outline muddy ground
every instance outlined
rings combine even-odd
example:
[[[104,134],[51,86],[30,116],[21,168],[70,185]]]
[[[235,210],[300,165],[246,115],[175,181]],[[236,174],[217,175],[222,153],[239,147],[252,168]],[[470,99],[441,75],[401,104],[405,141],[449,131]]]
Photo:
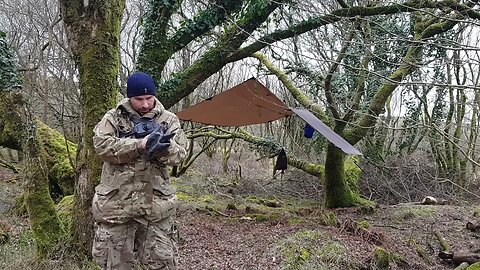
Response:
[[[453,269],[454,265],[441,260],[437,255],[442,249],[433,232],[438,230],[450,245],[452,251],[480,252],[480,233],[470,231],[465,228],[466,222],[477,219],[473,215],[478,209],[477,204],[421,205],[410,203],[391,205],[380,205],[374,208],[354,208],[327,210],[320,207],[319,199],[311,199],[295,196],[299,190],[289,186],[287,179],[258,179],[252,181],[224,178],[193,172],[177,180],[181,202],[177,217],[179,232],[179,245],[180,259],[178,269]],[[27,217],[16,215],[14,211],[7,211],[14,205],[14,198],[21,193],[21,185],[18,180],[12,180],[13,175],[3,170],[0,176],[0,226],[9,233],[9,241],[0,246],[0,269],[95,269],[91,264],[75,264],[63,255],[39,265],[35,262],[33,245]],[[320,191],[308,186],[309,197]]]

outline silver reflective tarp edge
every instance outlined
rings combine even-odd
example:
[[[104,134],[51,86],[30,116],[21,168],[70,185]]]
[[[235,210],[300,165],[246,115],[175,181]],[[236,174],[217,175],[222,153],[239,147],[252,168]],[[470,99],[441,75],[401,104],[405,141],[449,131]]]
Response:
[[[307,109],[291,108],[292,111],[305,121],[317,131],[321,134],[329,141],[339,148],[344,152],[348,154],[359,155],[363,154],[353,146],[339,135],[332,130],[331,128],[326,125],[319,119],[309,111]]]

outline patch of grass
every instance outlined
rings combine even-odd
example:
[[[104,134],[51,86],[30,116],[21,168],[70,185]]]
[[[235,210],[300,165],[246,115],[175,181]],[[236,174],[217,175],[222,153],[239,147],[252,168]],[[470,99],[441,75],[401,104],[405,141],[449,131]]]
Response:
[[[216,198],[216,196],[212,194],[205,194],[207,195],[203,195],[199,197],[199,201],[207,203],[214,203]]]
[[[304,223],[304,220],[300,218],[296,217],[289,217],[287,220],[288,223],[291,224],[300,224]]]
[[[196,194],[195,189],[194,187],[185,185],[180,185],[175,182],[174,185],[177,189],[177,195],[178,193],[187,194],[185,195],[190,196],[195,197],[192,195]],[[190,195],[186,195],[188,194],[190,194]]]
[[[480,218],[480,207],[478,207],[474,209],[474,213],[473,216],[479,218]]]
[[[252,195],[248,195],[244,197],[245,202],[255,204],[262,204],[261,202],[261,198],[257,198],[259,197]]]
[[[177,192],[176,194],[177,198],[181,201],[193,201],[194,199],[195,198],[185,193],[181,192]]]
[[[26,215],[27,213],[27,208],[25,202],[25,198],[24,194],[19,194],[15,199],[15,204],[13,208],[14,212],[18,215]]]
[[[396,217],[402,220],[406,220],[419,217],[428,217],[433,215],[437,210],[433,208],[426,206],[420,206],[418,207],[412,207],[404,209],[396,213]]]
[[[35,253],[33,232],[29,229],[17,235],[10,241],[4,245],[0,246],[0,269],[11,270],[23,269],[54,270],[101,270],[96,264],[91,261],[85,261],[79,262],[73,259],[71,255],[67,255],[66,251],[62,247],[58,247],[53,255],[54,258],[47,258],[41,261],[37,260]]]
[[[341,224],[340,223],[335,213],[331,212],[327,212],[322,214],[321,213],[319,222],[321,225],[337,227]]]
[[[288,238],[278,242],[279,251],[280,251],[283,259],[281,269],[291,270],[310,269],[318,269],[322,270],[333,269],[359,269],[362,264],[350,255],[347,248],[340,242],[332,239],[331,235],[327,233],[314,230],[300,230]]]
[[[383,269],[388,269],[391,263],[400,262],[404,261],[404,259],[400,256],[393,253],[384,248],[380,247],[376,247],[374,251],[373,257],[373,261],[378,268]]]
[[[476,262],[478,263],[475,263],[467,267],[467,270],[480,270],[480,262]]]
[[[322,262],[324,262],[332,265],[343,264],[349,264],[346,260],[346,259],[348,255],[348,251],[344,245],[340,242],[339,241],[329,240],[321,246],[321,247],[317,252],[318,256]]]
[[[368,221],[364,220],[360,221],[359,220],[358,224],[361,228],[365,229],[369,229],[371,227]]]
[[[316,240],[324,237],[324,234],[316,231],[306,230],[301,230],[296,233],[290,237],[284,240],[279,244],[281,253],[283,258],[283,265],[282,269],[302,269],[305,265],[310,263],[312,251],[315,252]]]
[[[33,248],[34,244],[32,231],[29,230],[22,233],[5,244],[0,247],[0,269],[29,269],[29,265],[35,258],[35,249]]]
[[[414,249],[417,254],[428,264],[432,264],[431,258],[428,256],[428,252],[427,251],[424,247],[417,243],[418,242],[414,239],[412,239],[407,242],[414,248]]]
[[[357,213],[362,214],[374,214],[376,210],[375,205],[370,205],[366,204],[368,205],[364,205],[357,208]]]

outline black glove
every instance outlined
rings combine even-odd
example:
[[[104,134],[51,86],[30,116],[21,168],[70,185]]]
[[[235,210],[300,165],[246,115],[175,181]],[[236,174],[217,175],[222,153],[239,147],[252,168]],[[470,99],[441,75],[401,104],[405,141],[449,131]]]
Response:
[[[164,130],[166,129],[161,126],[158,128],[150,134],[147,140],[146,144],[145,155],[148,160],[152,159],[156,153],[161,152],[167,149],[170,145],[170,139],[176,134],[174,133],[170,133],[166,134]]]

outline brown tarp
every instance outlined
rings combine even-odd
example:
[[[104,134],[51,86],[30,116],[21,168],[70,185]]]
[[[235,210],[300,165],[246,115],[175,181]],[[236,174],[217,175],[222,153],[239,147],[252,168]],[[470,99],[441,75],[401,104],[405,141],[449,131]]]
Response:
[[[176,114],[181,120],[198,122],[209,125],[224,126],[244,126],[269,122],[290,116],[292,111],[308,123],[328,140],[347,154],[363,155],[357,149],[332,130],[319,119],[306,109],[297,109],[289,108],[254,77],[242,83],[237,85],[230,89],[216,95],[181,111]]]
[[[216,95],[181,111],[176,114],[179,118],[185,121],[193,121],[209,125],[224,126],[244,126],[269,122],[283,118],[292,114],[288,107],[255,78],[252,78],[242,83],[237,85],[230,89]]]

